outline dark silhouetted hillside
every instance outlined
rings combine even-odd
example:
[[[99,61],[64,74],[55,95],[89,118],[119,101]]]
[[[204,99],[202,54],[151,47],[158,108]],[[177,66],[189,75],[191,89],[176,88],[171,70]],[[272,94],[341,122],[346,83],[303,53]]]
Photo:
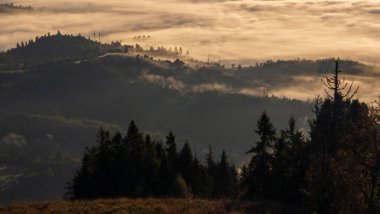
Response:
[[[104,44],[86,38],[80,35],[75,36],[71,35],[64,35],[59,32],[53,36],[49,34],[26,41],[17,42],[16,48],[13,48],[0,55],[0,62],[2,62],[3,69],[29,68],[33,66],[52,62],[72,60],[84,60],[110,52],[119,52],[123,50],[120,43]]]
[[[26,153],[35,160],[54,156],[58,150],[63,156],[77,160],[81,157],[85,146],[93,146],[96,130],[101,126],[124,134],[130,120],[136,120],[145,133],[156,133],[158,138],[171,129],[176,133],[180,146],[189,138],[191,146],[199,159],[203,160],[210,145],[218,154],[224,148],[236,166],[249,158],[243,154],[249,144],[255,141],[254,129],[255,123],[262,111],[266,110],[271,117],[274,125],[280,129],[286,126],[287,119],[293,115],[301,128],[308,128],[308,121],[312,116],[313,103],[268,95],[273,90],[283,90],[287,87],[305,83],[296,79],[300,76],[308,75],[319,81],[319,75],[332,70],[328,60],[311,61],[303,60],[268,62],[250,67],[243,67],[239,70],[208,66],[198,68],[189,66],[186,61],[169,61],[157,60],[147,55],[136,56],[128,53],[120,43],[102,44],[82,37],[56,34],[42,37],[0,54],[0,144],[4,144],[7,139],[12,136],[25,142],[25,150],[16,150],[16,152]],[[344,61],[341,67],[353,75],[376,76],[367,70],[368,66],[350,61]],[[17,186],[17,182],[11,182],[15,191],[14,201],[22,200],[21,186],[27,188],[32,185]],[[0,200],[5,198],[5,191],[0,190]],[[55,193],[46,195],[45,199],[55,198]],[[11,160],[8,164],[17,164],[17,160]],[[313,93],[313,88],[307,88]]]
[[[13,3],[7,3],[5,4],[0,4],[0,13],[5,13],[20,12],[31,11],[33,10],[31,6],[28,6],[16,5]]]

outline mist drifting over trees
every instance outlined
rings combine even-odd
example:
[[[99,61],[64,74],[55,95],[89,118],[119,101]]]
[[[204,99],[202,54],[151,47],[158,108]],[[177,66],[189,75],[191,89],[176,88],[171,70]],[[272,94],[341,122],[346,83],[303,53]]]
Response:
[[[118,41],[102,43],[99,33],[89,37],[63,34],[59,32],[20,42],[15,47],[0,53],[0,97],[3,101],[0,110],[0,159],[3,187],[0,191],[0,200],[4,202],[58,199],[81,200],[126,197],[130,198],[169,197],[236,201],[236,204],[251,203],[259,209],[287,207],[288,213],[379,213],[379,186],[378,182],[380,157],[378,153],[379,133],[379,101],[364,103],[357,95],[373,100],[379,76],[371,66],[350,60],[336,60],[331,59],[311,60],[304,59],[268,61],[248,66],[223,64],[220,60],[204,62],[191,58],[180,45],[172,49],[165,47],[143,49],[138,44],[126,45]],[[308,96],[317,88],[325,88],[325,97],[312,101]],[[286,97],[286,92],[302,97],[303,101]],[[46,190],[36,196],[40,188]],[[357,84],[349,82],[358,78]],[[329,75],[335,68],[335,75]]]

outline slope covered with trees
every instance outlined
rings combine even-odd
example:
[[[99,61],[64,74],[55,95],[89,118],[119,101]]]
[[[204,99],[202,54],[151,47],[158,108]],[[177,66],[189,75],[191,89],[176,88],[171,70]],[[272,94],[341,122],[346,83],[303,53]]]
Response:
[[[17,43],[16,48],[9,49],[9,50],[0,54],[0,70],[23,69],[29,68],[33,66],[54,62],[61,61],[86,60],[87,59],[111,52],[118,52],[127,51],[126,46],[125,48],[119,43],[103,44],[94,40],[88,39],[80,35],[75,36],[73,35],[67,35],[61,34],[59,30],[55,35],[48,34],[40,37],[38,36],[34,39]]]
[[[0,12],[3,13],[10,13],[25,12],[29,12],[33,10],[34,9],[30,6],[27,6],[17,5],[13,3],[6,3],[4,4],[0,4]]]
[[[313,103],[286,98],[281,98],[268,95],[273,90],[284,90],[288,87],[319,82],[319,76],[327,70],[331,70],[332,63],[329,59],[313,61],[309,60],[271,61],[254,66],[230,69],[203,63],[204,67],[194,67],[181,60],[169,61],[160,60],[147,55],[136,56],[126,52],[119,43],[103,44],[78,36],[58,35],[41,36],[40,38],[9,51],[0,54],[0,98],[1,102],[0,119],[0,147],[14,150],[14,143],[24,142],[22,149],[15,147],[18,154],[27,154],[31,164],[34,160],[47,160],[54,157],[58,150],[64,158],[71,157],[75,162],[79,162],[86,146],[90,148],[95,145],[95,133],[100,126],[110,131],[111,136],[118,131],[124,134],[131,120],[137,120],[145,134],[149,133],[153,142],[164,142],[164,133],[171,129],[176,133],[179,147],[182,148],[187,138],[192,151],[202,164],[207,157],[209,145],[219,155],[224,148],[229,158],[238,166],[249,160],[250,156],[243,155],[248,149],[248,144],[261,141],[260,136],[253,133],[254,121],[260,118],[260,114],[265,110],[271,118],[272,125],[278,130],[284,130],[283,142],[294,142],[289,137],[291,128],[286,126],[288,119],[293,116],[302,133],[306,133],[309,128],[307,121],[313,117],[311,110]],[[2,176],[8,176],[7,188],[11,186],[15,189],[14,195],[22,196],[20,189],[32,187],[24,184],[16,179],[19,174],[19,163],[15,162],[10,163],[5,154],[2,168],[13,169],[12,164],[17,165],[16,170],[4,170]],[[374,81],[379,76],[370,70],[368,66],[348,60],[342,62],[342,68],[355,77],[362,75],[369,81]],[[269,146],[269,150],[287,151],[282,156],[289,156],[288,148],[280,143],[275,146]],[[304,184],[302,180],[286,191],[294,192]],[[282,134],[276,131],[276,138],[271,140],[269,144],[277,144],[277,140]],[[305,74],[312,76],[311,80],[297,79]],[[268,166],[279,165],[285,163],[279,159]],[[273,154],[265,154],[267,160],[272,160]],[[48,193],[43,199],[56,198]],[[0,188],[0,196],[6,197],[4,191]],[[7,145],[11,136],[13,140],[11,146]],[[301,165],[292,162],[294,168]],[[308,91],[296,88],[301,93]],[[307,89],[314,94],[313,87]],[[278,174],[286,173],[279,169]],[[73,172],[66,177],[73,177]],[[299,150],[304,147],[301,142]],[[65,186],[61,182],[57,186]]]

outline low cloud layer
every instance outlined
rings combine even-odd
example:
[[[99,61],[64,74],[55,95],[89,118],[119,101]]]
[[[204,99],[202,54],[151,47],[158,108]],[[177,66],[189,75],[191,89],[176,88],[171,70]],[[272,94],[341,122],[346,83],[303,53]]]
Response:
[[[102,34],[102,41],[121,40],[125,43],[132,43],[135,35],[151,35],[152,39],[144,42],[144,46],[152,45],[179,46],[189,49],[192,55],[204,60],[210,55],[214,57],[219,57],[226,63],[236,62],[246,64],[250,64],[268,59],[320,58],[337,56],[374,64],[380,61],[380,25],[377,21],[380,17],[380,2],[373,0],[347,0],[324,1],[308,0],[280,0],[274,1],[254,0],[236,0],[232,1],[216,0],[201,1],[195,0],[110,0],[106,1],[94,0],[84,0],[80,1],[68,0],[20,0],[15,3],[26,6],[30,5],[35,9],[31,12],[23,12],[15,14],[0,14],[0,49],[4,50],[14,46],[17,41],[29,39],[39,35],[60,30],[64,33],[91,35],[94,30]]]
[[[198,92],[215,91],[228,94],[240,94],[252,96],[265,96],[263,95],[291,98],[306,101],[314,101],[317,96],[325,97],[328,96],[326,92],[332,95],[332,91],[324,91],[325,88],[321,82],[321,78],[325,78],[324,74],[289,76],[290,79],[285,83],[276,81],[269,83],[265,83],[265,80],[258,78],[254,84],[245,87],[229,85],[223,82],[212,82],[197,84],[187,84],[171,76],[170,77],[166,77],[159,75],[145,73],[139,77],[143,80],[168,88],[184,92]],[[354,98],[359,98],[359,100],[366,102],[370,104],[380,95],[380,87],[378,83],[380,80],[380,76],[367,76],[349,75],[345,74],[342,78],[349,85],[352,83],[352,89],[348,96],[351,96],[358,86],[360,90],[354,96]],[[341,92],[343,95],[347,93],[349,87]]]

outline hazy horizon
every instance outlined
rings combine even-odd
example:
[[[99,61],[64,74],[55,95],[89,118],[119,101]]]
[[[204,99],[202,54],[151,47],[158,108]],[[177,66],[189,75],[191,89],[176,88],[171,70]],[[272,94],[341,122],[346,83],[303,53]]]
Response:
[[[333,57],[341,57],[375,65],[380,59],[380,43],[377,39],[379,34],[376,19],[380,14],[380,2],[374,1],[321,1],[277,0],[273,1],[257,0],[253,1],[245,0],[226,1],[222,0],[209,0],[205,1],[191,0],[132,0],[128,1],[114,0],[107,1],[89,0],[80,1],[68,0],[51,1],[43,0],[30,0],[10,1],[6,0],[1,3],[8,3],[12,2],[18,5],[31,6],[35,9],[31,12],[11,13],[1,13],[0,23],[3,27],[0,32],[0,50],[5,50],[15,46],[16,42],[29,39],[48,32],[54,33],[59,30],[64,33],[73,34],[92,35],[94,31],[100,32],[102,41],[122,40],[125,44],[135,44],[133,37],[137,35],[150,35],[151,39],[140,43],[144,46],[182,46],[185,50],[189,49],[192,56],[205,61],[209,55],[212,59],[221,58],[224,63],[236,62],[246,65],[270,59],[285,59],[304,58],[313,59]]]
[[[380,64],[380,22],[380,0],[83,0],[0,0],[0,161],[0,213],[117,213],[269,213],[380,213]]]

